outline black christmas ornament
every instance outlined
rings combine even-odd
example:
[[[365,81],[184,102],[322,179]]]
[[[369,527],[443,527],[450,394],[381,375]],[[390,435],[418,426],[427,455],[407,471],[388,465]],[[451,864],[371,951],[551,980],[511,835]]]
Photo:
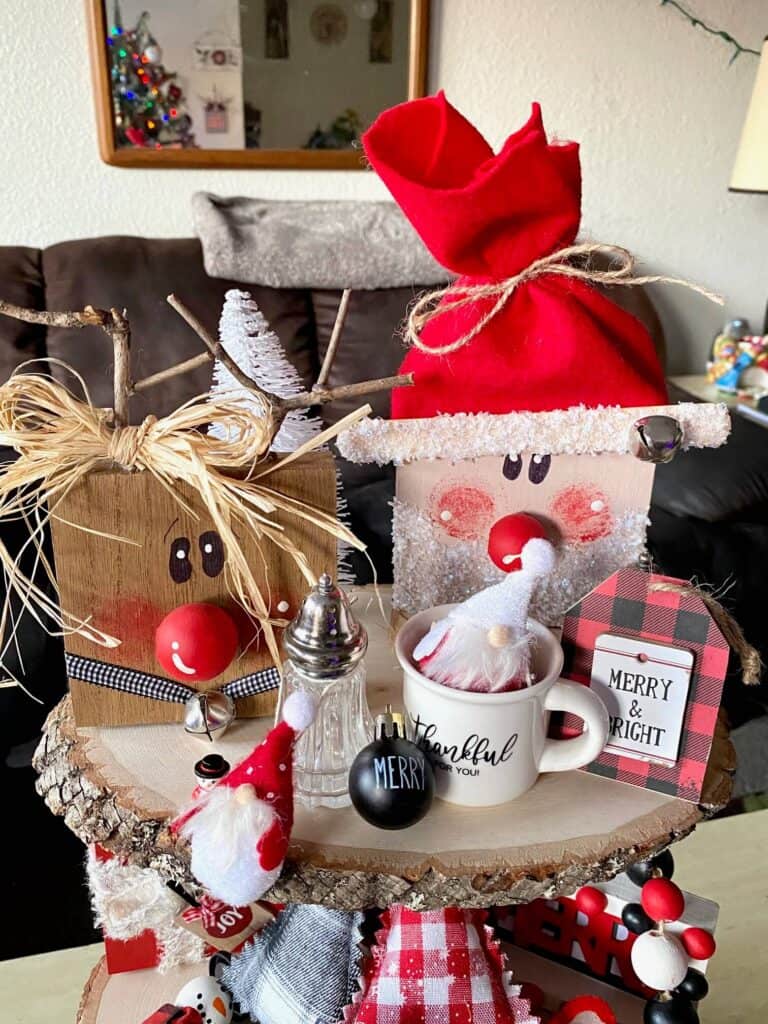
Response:
[[[668,997],[663,993],[647,1002],[644,1008],[643,1019],[644,1024],[701,1024],[698,1014],[691,1001],[682,996],[676,995]]]
[[[402,714],[392,712],[389,704],[385,713],[376,717],[375,740],[358,753],[351,767],[349,777],[349,792],[353,805],[362,818],[375,827],[390,830],[407,828],[422,819],[430,808],[434,793],[434,777],[432,767],[423,749],[406,738],[405,721]]]
[[[636,903],[629,903],[624,906],[621,914],[622,922],[629,931],[637,935],[642,934],[650,930],[655,926],[655,922],[651,919],[640,904]]]
[[[635,885],[641,887],[653,877],[662,877],[666,879],[672,879],[674,872],[674,861],[671,853],[668,849],[650,859],[638,862],[628,868],[626,874]]]
[[[709,991],[709,985],[704,975],[697,969],[690,967],[685,978],[675,990],[675,993],[697,1002],[706,997]]]

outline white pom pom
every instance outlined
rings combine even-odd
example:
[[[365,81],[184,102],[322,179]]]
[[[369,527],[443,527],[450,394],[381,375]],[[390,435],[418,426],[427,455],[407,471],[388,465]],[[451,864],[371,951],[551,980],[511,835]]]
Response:
[[[551,573],[555,566],[556,554],[553,545],[548,541],[542,538],[533,538],[524,545],[521,556],[523,571],[537,578]]]
[[[315,698],[309,693],[302,691],[294,691],[284,702],[282,714],[283,720],[293,729],[298,732],[307,728],[314,720],[317,706]]]
[[[649,987],[658,991],[670,991],[678,986],[686,976],[689,964],[688,957],[679,939],[668,932],[663,933],[652,930],[639,935],[634,941],[631,951],[631,961],[633,969],[639,980]]]

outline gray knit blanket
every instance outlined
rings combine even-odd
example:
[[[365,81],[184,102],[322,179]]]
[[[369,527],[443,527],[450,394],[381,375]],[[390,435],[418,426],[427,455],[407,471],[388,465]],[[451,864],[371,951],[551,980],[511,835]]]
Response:
[[[439,284],[448,280],[448,272],[435,261],[397,206],[392,202],[340,201],[273,201],[241,197],[225,198],[202,192],[192,197],[194,227],[202,245],[206,271],[210,276],[276,288],[369,289]]]

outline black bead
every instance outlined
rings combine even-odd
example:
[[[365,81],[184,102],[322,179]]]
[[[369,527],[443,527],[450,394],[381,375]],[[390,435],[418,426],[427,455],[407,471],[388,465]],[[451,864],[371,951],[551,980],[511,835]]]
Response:
[[[636,903],[625,904],[622,910],[621,916],[624,926],[631,932],[638,935],[646,932],[652,929],[656,925],[653,921],[646,913],[641,905]]]
[[[627,869],[627,874],[631,881],[641,888],[647,881],[656,876],[656,872],[660,872],[661,876],[667,879],[672,879],[674,872],[674,860],[670,851],[666,850],[656,856],[648,860],[638,862]]]
[[[699,1024],[699,1018],[698,1014],[690,1001],[684,997],[675,995],[670,999],[663,1000],[657,997],[647,1002],[644,1009],[643,1020],[644,1024]]]
[[[705,998],[709,990],[709,985],[704,975],[699,971],[694,968],[689,968],[686,977],[675,990],[675,992],[695,1002]]]
[[[392,830],[405,828],[422,819],[431,806],[434,794],[434,776],[432,766],[423,750],[411,741],[397,737],[381,737],[360,751],[352,765],[349,776],[349,791],[351,800],[358,813],[370,824],[382,829]]]

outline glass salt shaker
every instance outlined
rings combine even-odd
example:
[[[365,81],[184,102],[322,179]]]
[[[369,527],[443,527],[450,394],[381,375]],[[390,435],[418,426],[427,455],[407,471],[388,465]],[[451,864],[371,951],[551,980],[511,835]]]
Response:
[[[368,642],[366,631],[354,618],[346,595],[327,574],[323,574],[303,602],[295,618],[285,630],[283,645],[288,658],[285,663],[280,705],[295,690],[308,691],[316,697],[318,707],[315,720],[301,736],[295,746],[294,781],[296,799],[306,806],[338,808],[351,805],[348,789],[349,770],[358,752],[372,741],[373,722],[366,698],[364,657]]]

